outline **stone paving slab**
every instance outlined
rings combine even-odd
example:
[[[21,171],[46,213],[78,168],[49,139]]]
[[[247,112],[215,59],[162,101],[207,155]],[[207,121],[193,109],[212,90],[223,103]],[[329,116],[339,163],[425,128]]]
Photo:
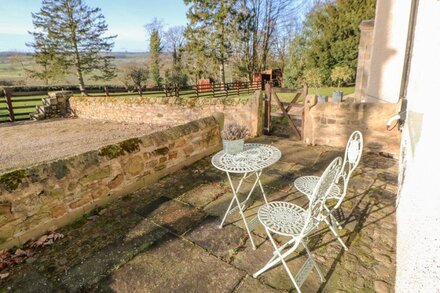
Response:
[[[213,168],[208,157],[194,164],[147,187],[96,210],[72,224],[59,230],[65,237],[50,246],[37,249],[32,257],[12,269],[8,278],[0,281],[0,291],[25,292],[209,292],[284,292],[293,290],[293,286],[283,267],[279,265],[255,279],[251,276],[271,258],[273,250],[262,225],[257,223],[253,237],[257,245],[257,250],[252,249],[241,219],[237,213],[229,216],[223,229],[217,228],[231,198],[231,192],[224,173]],[[349,192],[336,216],[344,229],[339,231],[349,250],[345,252],[324,224],[308,238],[307,244],[327,279],[321,284],[316,272],[311,273],[302,286],[303,292],[392,292],[394,287],[395,263],[395,201],[397,173],[397,161],[372,154],[365,154],[350,184]],[[275,145],[284,152],[281,161],[264,171],[262,179],[269,201],[284,200],[306,207],[308,202],[306,198],[293,188],[293,180],[299,176],[312,174],[319,175],[335,155],[342,154],[343,150],[324,147],[305,147],[298,142],[274,137],[259,137],[256,141]],[[250,219],[256,216],[263,202],[260,192],[255,192],[244,214]],[[306,260],[304,250],[298,249],[288,263],[294,274]],[[244,199],[252,184],[252,180],[247,180],[240,198]],[[274,237],[278,243],[285,241],[285,237]]]
[[[231,292],[238,284],[243,277],[244,273],[213,256],[199,247],[176,237],[173,237],[162,242],[158,243],[145,252],[138,255],[114,273],[103,283],[99,284],[98,288],[107,286],[117,292]]]
[[[251,277],[252,276],[246,276],[233,292],[250,293],[272,293],[279,292],[279,290],[277,290],[266,285],[260,282],[256,279]]]

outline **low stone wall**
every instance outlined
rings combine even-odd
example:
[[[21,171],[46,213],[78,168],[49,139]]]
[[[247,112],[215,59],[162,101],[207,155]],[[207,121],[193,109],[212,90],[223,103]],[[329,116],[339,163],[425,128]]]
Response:
[[[0,175],[0,248],[7,247],[24,242],[29,239],[66,224],[76,219],[80,216],[116,197],[125,195],[216,151],[221,148],[220,125],[214,117],[208,117],[152,134],[123,141],[117,144],[105,146],[97,150],[58,160],[44,163],[24,169],[15,170]]]
[[[211,115],[216,112],[223,112],[225,116],[225,124],[233,121],[248,126],[251,135],[256,136],[261,135],[262,125],[261,115],[262,111],[262,104],[261,91],[256,91],[253,97],[245,98],[234,97],[224,98],[204,98],[164,97],[160,98],[142,97],[74,97],[70,99],[70,106],[74,114],[81,118],[105,120],[123,122],[145,123],[161,125],[178,125],[186,123],[195,119],[199,119]]]
[[[364,148],[368,151],[387,154],[398,157],[400,150],[400,133],[396,127],[389,132],[386,126],[388,119],[396,114],[398,108],[397,104],[387,103],[334,103],[330,102],[324,103],[316,103],[316,98],[313,96],[308,96],[305,104],[303,138],[304,143],[315,145],[326,145],[340,147],[345,147],[347,141],[350,135],[353,131],[358,130],[362,132],[364,137]]]

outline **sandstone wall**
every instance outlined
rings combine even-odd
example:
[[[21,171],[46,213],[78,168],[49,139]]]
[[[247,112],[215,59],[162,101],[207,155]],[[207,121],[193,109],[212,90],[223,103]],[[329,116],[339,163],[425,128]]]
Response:
[[[373,42],[374,20],[364,20],[360,25],[361,36],[360,37],[358,56],[358,60],[356,76],[355,91],[355,98],[358,102],[366,100],[368,81],[370,74],[371,61],[371,57]]]
[[[326,145],[340,147],[345,147],[348,138],[353,131],[359,130],[363,133],[365,150],[380,153],[389,154],[394,157],[398,157],[400,150],[400,133],[396,127],[390,131],[387,130],[386,124],[389,118],[397,113],[398,105],[390,103],[334,103],[330,102],[324,103],[316,103],[316,98],[308,95],[305,105],[303,139],[304,143],[315,145]]]
[[[159,98],[143,97],[75,97],[70,99],[70,106],[75,115],[82,118],[116,121],[121,122],[147,123],[161,125],[178,125],[186,123],[193,120],[209,116],[216,112],[223,112],[225,116],[225,124],[233,121],[248,126],[252,136],[257,136],[261,133],[262,125],[261,115],[262,111],[262,104],[261,91],[256,91],[253,97],[245,98],[239,97],[231,98],[205,98],[163,97]]]
[[[55,161],[44,163],[24,169],[15,170],[4,174],[0,174],[0,248],[6,247],[21,243],[72,221],[96,207],[114,198],[119,197],[140,188],[153,181],[216,151],[221,148],[220,125],[213,117],[208,117],[162,131],[141,137],[131,139],[93,151]]]

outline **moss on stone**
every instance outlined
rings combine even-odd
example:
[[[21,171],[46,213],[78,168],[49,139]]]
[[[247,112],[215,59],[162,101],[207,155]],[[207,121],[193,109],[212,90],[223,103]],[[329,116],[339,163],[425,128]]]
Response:
[[[25,177],[25,170],[17,170],[4,174],[3,173],[0,177],[0,186],[7,190],[7,191],[11,192],[18,188],[19,185]]]
[[[120,146],[116,145],[110,145],[105,147],[104,147],[99,150],[99,154],[100,156],[104,156],[110,159],[113,159],[118,157],[124,154],[124,151]]]
[[[64,160],[59,160],[54,162],[53,162],[51,167],[53,172],[54,172],[55,176],[57,179],[61,179],[69,174],[69,170]]]
[[[137,151],[141,150],[140,149],[141,140],[138,138],[132,138],[134,139],[129,139],[124,141],[119,144],[123,151],[130,153]]]

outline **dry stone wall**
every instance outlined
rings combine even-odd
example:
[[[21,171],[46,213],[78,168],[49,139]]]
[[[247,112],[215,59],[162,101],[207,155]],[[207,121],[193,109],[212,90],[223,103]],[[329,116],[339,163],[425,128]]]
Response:
[[[257,136],[261,133],[262,125],[261,115],[262,111],[262,104],[261,91],[256,91],[253,97],[245,98],[240,97],[228,98],[201,98],[163,97],[159,98],[143,97],[74,97],[70,99],[70,106],[75,115],[81,118],[136,123],[146,123],[154,125],[178,125],[186,123],[193,120],[209,116],[216,112],[223,112],[225,116],[225,124],[233,121],[248,126],[252,136]]]
[[[323,103],[317,103],[315,96],[308,96],[305,105],[304,119],[303,140],[305,144],[320,145],[326,145],[340,147],[345,147],[347,141],[351,133],[356,130],[360,130],[363,134],[364,138],[364,146],[366,150],[378,153],[382,153],[398,157],[400,150],[400,133],[396,127],[388,131],[386,125],[389,118],[395,115],[398,108],[398,104],[386,103],[335,103],[331,102]]]
[[[182,125],[141,137],[129,139],[116,144],[106,146],[96,150],[70,157],[0,174],[0,248],[18,244],[75,220],[80,216],[114,198],[119,197],[140,188],[153,181],[216,151],[221,148],[220,125],[214,117],[207,117]]]

